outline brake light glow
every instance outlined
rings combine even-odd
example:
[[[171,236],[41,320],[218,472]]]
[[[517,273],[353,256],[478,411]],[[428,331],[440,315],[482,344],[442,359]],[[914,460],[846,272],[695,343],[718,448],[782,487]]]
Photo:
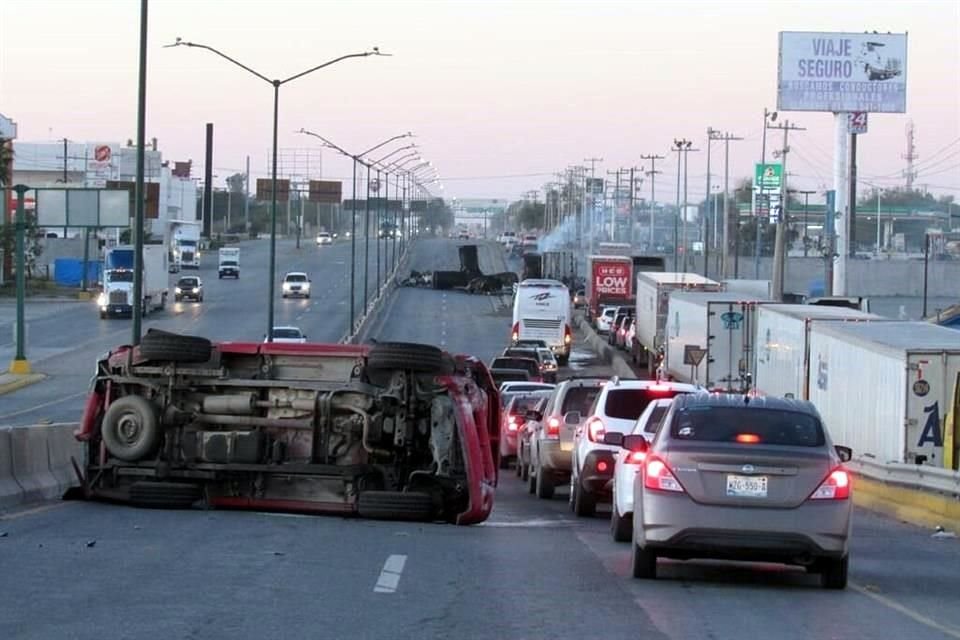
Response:
[[[606,472],[608,468],[608,463],[602,460],[597,462],[596,468],[598,472]]]
[[[644,478],[644,484],[645,488],[655,490],[683,493],[684,489],[677,480],[665,463],[654,455],[646,459]]]
[[[811,500],[844,500],[849,498],[850,494],[850,478],[848,472],[842,468],[835,468],[827,477],[810,497]]]
[[[512,340],[515,341],[519,340],[519,329],[520,327],[519,322],[513,324],[512,331]]]
[[[669,385],[661,384],[655,384],[648,387],[648,391],[662,392],[666,392],[671,390]]]
[[[507,421],[507,430],[513,432],[517,431],[519,426],[517,423],[517,417],[513,415],[509,415]]]
[[[605,427],[603,421],[599,417],[591,419],[587,426],[587,434],[590,441],[595,442],[602,442],[605,432]]]
[[[755,444],[760,442],[760,437],[755,434],[745,433],[743,434],[738,434],[735,439],[737,443],[748,444]]]
[[[573,338],[571,329],[569,325],[565,325],[564,339],[564,343],[568,345],[572,343],[572,338]]]
[[[632,451],[625,457],[625,463],[630,464],[641,464],[645,460],[646,456],[645,452],[636,451]]]
[[[551,437],[558,437],[560,432],[560,420],[556,417],[551,417],[547,422],[547,435]]]

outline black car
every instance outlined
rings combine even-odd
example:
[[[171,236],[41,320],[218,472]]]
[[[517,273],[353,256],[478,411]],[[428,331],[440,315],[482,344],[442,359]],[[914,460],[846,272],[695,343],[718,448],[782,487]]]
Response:
[[[193,276],[186,276],[178,279],[174,291],[174,297],[176,302],[189,299],[199,302],[203,302],[203,290],[202,283],[199,277]]]

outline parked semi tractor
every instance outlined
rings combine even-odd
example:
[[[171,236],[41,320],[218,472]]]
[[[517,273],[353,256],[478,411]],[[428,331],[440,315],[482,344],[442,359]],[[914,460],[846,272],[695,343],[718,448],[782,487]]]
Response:
[[[665,347],[665,329],[670,293],[674,291],[691,291],[714,292],[722,290],[722,284],[694,273],[676,272],[651,272],[647,271],[636,274],[635,319],[635,336],[630,347],[632,360],[639,365],[646,365],[649,373],[653,374],[659,363],[661,350]]]
[[[130,245],[119,245],[104,250],[103,267],[103,288],[98,300],[100,318],[111,316],[131,316],[134,308],[134,247]],[[152,310],[162,310],[165,306],[168,294],[167,249],[161,245],[144,245],[143,251],[142,298],[142,312],[145,316]]]
[[[225,247],[219,249],[218,260],[218,276],[220,280],[226,277],[233,277],[238,279],[240,276],[240,267],[239,263],[240,257],[240,247]]]
[[[167,245],[169,249],[169,263],[171,271],[178,271],[182,269],[199,269],[201,256],[200,244],[201,232],[200,221],[194,221],[172,220],[168,225]]]

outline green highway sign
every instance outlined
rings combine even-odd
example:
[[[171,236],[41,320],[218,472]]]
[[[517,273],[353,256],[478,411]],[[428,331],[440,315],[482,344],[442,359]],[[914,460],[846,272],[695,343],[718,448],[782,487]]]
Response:
[[[780,193],[783,182],[783,169],[782,164],[766,163],[768,164],[755,163],[754,187],[758,192],[765,193]]]

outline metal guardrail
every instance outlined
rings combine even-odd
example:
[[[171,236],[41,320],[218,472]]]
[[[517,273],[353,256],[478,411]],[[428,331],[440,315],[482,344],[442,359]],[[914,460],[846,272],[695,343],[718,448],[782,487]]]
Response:
[[[907,488],[942,493],[960,500],[960,472],[931,466],[896,463],[879,463],[870,459],[860,458],[850,461],[847,465],[852,471],[869,479],[895,484]]]

